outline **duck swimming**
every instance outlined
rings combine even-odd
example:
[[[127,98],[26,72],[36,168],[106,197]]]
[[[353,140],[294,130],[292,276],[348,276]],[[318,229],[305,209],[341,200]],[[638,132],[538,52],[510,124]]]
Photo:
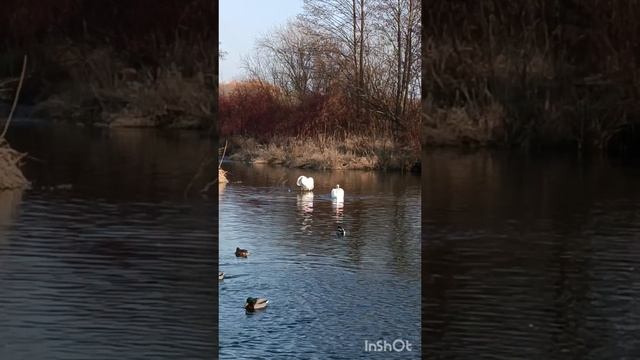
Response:
[[[219,272],[219,277],[218,275],[219,280],[223,280],[224,278],[224,272]]]
[[[346,231],[342,226],[338,226],[336,232],[337,235],[340,236],[344,236],[346,235]]]
[[[235,256],[238,257],[248,257],[249,253],[249,251],[245,249],[241,249],[238,247],[237,247],[235,252]]]
[[[252,312],[256,310],[265,309],[269,301],[267,299],[263,298],[258,298],[248,297],[246,301],[245,308],[248,311]]]
[[[297,180],[296,184],[301,190],[306,191],[312,191],[314,188],[314,180],[312,177],[300,176]]]
[[[331,197],[332,201],[342,203],[344,200],[344,190],[341,188],[340,187],[339,183],[331,192]]]

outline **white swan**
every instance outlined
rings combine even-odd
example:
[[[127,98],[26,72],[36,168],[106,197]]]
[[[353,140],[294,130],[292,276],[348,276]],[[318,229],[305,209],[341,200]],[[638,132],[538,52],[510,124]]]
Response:
[[[331,197],[332,201],[338,202],[340,203],[344,202],[344,190],[341,188],[340,187],[339,183],[331,192]]]
[[[296,185],[302,189],[300,190],[307,191],[312,191],[314,188],[314,181],[312,177],[300,176],[297,180]]]

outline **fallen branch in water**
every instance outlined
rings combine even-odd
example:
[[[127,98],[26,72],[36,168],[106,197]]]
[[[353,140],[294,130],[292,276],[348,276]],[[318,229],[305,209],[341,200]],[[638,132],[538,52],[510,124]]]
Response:
[[[218,182],[221,183],[227,183],[228,181],[227,174],[228,172],[222,169],[219,169],[218,172]]]
[[[0,135],[0,139],[4,139],[12,119],[15,109],[17,105],[24,78],[26,71],[27,61],[27,57],[25,54],[23,61],[22,71],[19,82],[17,87],[15,96],[12,105],[9,115],[4,125],[3,131]]]
[[[204,194],[207,193],[211,187],[212,186],[217,182],[217,179],[206,184],[200,192]]]
[[[26,186],[28,182],[19,167],[21,160],[28,154],[24,153],[21,153],[11,148],[4,139],[0,138],[0,190],[13,189],[20,188]]]
[[[203,172],[205,168],[213,162],[213,161],[214,160],[205,158],[201,162],[198,169],[194,175],[185,189],[183,194],[185,198],[186,197],[193,186],[193,184],[196,180],[197,179],[201,177]]]
[[[220,170],[222,163],[222,162],[226,153],[227,146],[228,142],[226,141],[225,140],[225,144],[221,158],[219,161],[218,169],[219,168]]]
[[[218,166],[218,178],[212,181],[207,183],[200,191],[202,193],[207,193],[212,186],[217,182],[221,183],[228,182],[226,175],[227,172],[222,169],[221,168],[222,159],[221,159]],[[192,187],[195,180],[201,176],[205,168],[215,160],[211,159],[204,159],[201,163],[197,171],[189,183],[184,192],[185,198]],[[223,150],[222,158],[224,158],[224,154],[226,153],[227,143],[225,143],[224,152]]]
[[[0,190],[13,189],[24,187],[28,185],[29,183],[20,169],[20,163],[27,153],[21,153],[11,148],[5,137],[13,116],[16,107],[26,71],[27,57],[25,54],[23,62],[22,72],[10,112],[8,117],[4,125],[4,129],[0,135]]]
[[[221,166],[225,156],[228,143],[226,140],[222,155],[219,161],[218,170],[218,177],[217,179],[218,183],[227,183],[228,181],[227,174],[228,172],[222,169]],[[211,183],[215,183],[215,179],[214,181]]]

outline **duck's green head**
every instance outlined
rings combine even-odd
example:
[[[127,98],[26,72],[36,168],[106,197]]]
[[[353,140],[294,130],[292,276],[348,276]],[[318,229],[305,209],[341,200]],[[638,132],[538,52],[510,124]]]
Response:
[[[249,297],[248,297],[246,301],[247,304],[251,304],[252,305],[256,303],[257,302],[257,298]]]

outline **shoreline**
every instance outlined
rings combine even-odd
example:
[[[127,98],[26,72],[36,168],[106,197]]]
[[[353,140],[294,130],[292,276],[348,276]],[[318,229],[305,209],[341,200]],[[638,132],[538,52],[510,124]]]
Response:
[[[29,116],[65,123],[78,124],[85,126],[117,128],[144,128],[206,130],[210,125],[212,117],[209,104],[201,100],[206,98],[208,93],[203,84],[191,85],[191,79],[184,79],[174,90],[162,83],[149,83],[143,84],[135,82],[120,85],[114,88],[98,90],[91,92],[83,92],[80,86],[70,85],[49,94],[45,95],[45,99],[34,102],[29,108]],[[194,95],[194,104],[179,104],[179,97],[174,95],[182,88],[191,86],[198,89],[184,90]]]
[[[405,173],[420,174],[420,170],[422,162],[421,160],[415,163],[415,167],[408,170],[406,169],[402,170],[398,168],[389,168],[385,169],[377,168],[323,168],[301,167],[294,167],[281,164],[271,163],[263,161],[248,161],[233,159],[227,159],[222,161],[223,167],[226,164],[241,164],[249,166],[262,165],[286,169],[305,169],[315,171],[350,171],[373,172],[400,172]],[[225,177],[229,172],[225,170]],[[228,180],[224,182],[229,182]]]
[[[32,117],[102,127],[158,128],[207,130],[213,125],[216,76],[208,64],[213,57],[201,56],[183,59],[179,64],[174,61],[175,55],[190,47],[188,43],[178,42],[153,62],[141,63],[128,51],[119,52],[112,45],[99,43],[88,46],[80,42],[67,42],[57,39],[49,39],[40,46],[51,48],[51,52],[31,54],[32,63],[26,76],[20,99],[23,109]],[[0,77],[0,103],[11,103],[17,82],[13,72],[5,72]]]
[[[601,149],[590,147],[579,148],[572,144],[553,144],[539,143],[523,146],[512,144],[490,143],[482,143],[474,142],[461,141],[453,143],[426,143],[422,145],[423,151],[438,151],[467,153],[484,152],[501,152],[515,154],[542,155],[549,156],[563,156],[570,155],[580,157],[595,157],[614,158],[637,157],[640,153],[640,149],[629,147],[620,147]]]
[[[0,139],[0,191],[28,188],[29,182],[25,177],[20,167],[20,162],[25,155],[11,148],[8,143],[5,142],[4,139]]]
[[[305,139],[294,137],[272,139],[265,142],[260,142],[250,137],[236,137],[231,139],[225,161],[231,161],[249,164],[264,164],[289,168],[320,170],[350,170],[419,172],[421,165],[420,153],[415,154],[408,147],[393,143],[386,139],[373,139],[361,137],[348,137],[343,140],[320,137]]]
[[[98,128],[125,129],[173,130],[195,131],[199,132],[208,131],[207,127],[200,124],[196,125],[188,123],[177,123],[161,126],[150,121],[122,121],[118,123],[110,123],[102,121],[79,121],[79,119],[75,119],[55,117],[49,117],[45,115],[34,112],[34,105],[24,105],[16,107],[16,113],[11,123],[23,123],[26,121],[40,123],[44,123],[55,126],[72,126]],[[0,103],[0,109],[7,104]],[[69,104],[67,108],[73,108]]]

